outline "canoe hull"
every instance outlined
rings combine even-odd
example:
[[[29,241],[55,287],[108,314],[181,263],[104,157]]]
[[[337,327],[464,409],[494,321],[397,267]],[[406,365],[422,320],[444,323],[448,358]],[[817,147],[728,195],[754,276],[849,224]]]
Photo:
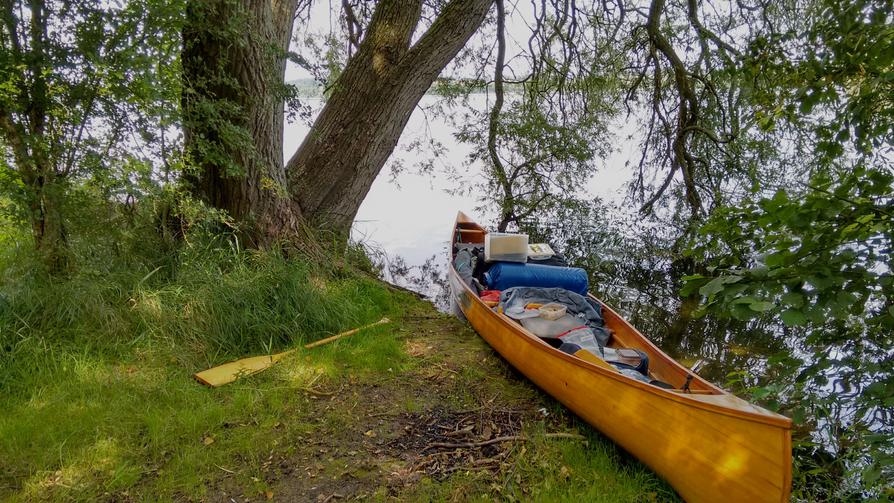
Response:
[[[791,481],[791,421],[751,405],[727,393],[704,396],[678,394],[630,379],[557,351],[506,317],[493,312],[467,287],[451,266],[449,275],[452,296],[473,328],[506,360],[538,386],[665,478],[685,500],[692,502],[773,502],[788,501]],[[729,404],[746,410],[729,409],[723,404]],[[763,414],[748,413],[748,407]]]

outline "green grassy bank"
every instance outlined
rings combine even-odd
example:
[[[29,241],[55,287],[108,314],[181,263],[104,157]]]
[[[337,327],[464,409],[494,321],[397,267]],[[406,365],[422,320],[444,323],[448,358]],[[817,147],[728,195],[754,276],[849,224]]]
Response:
[[[461,500],[520,499],[638,501],[673,499],[674,494],[666,485],[513,372],[469,329],[408,294],[390,290],[341,257],[325,264],[273,254],[211,248],[179,254],[159,265],[77,272],[61,279],[48,279],[7,263],[0,286],[0,493],[0,501],[313,501],[344,498],[383,500]],[[387,316],[396,321],[320,348],[299,351],[271,370],[222,388],[209,389],[192,380],[192,373],[239,357],[279,351]],[[428,447],[452,428],[466,440],[509,434],[520,438],[491,448],[434,450]],[[548,439],[548,432],[579,433],[584,439]]]

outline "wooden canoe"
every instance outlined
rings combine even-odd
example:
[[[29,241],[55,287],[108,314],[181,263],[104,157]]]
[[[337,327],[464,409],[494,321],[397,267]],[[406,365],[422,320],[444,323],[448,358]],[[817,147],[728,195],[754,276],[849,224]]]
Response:
[[[738,398],[692,373],[660,350],[616,312],[603,303],[603,318],[613,334],[608,346],[634,348],[649,354],[650,377],[670,384],[679,389],[666,389],[629,378],[614,370],[557,350],[508,317],[489,308],[459,276],[450,260],[449,277],[452,297],[475,330],[512,365],[537,385],[666,479],[688,502],[783,502],[789,500],[791,481],[791,420]],[[452,243],[482,243],[487,231],[460,211],[452,235]],[[681,390],[689,375],[691,379],[688,393]]]

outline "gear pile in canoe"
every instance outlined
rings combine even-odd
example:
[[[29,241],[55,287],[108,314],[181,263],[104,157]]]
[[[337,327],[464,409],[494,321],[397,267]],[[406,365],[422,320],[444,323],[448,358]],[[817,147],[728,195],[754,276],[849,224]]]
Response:
[[[699,377],[695,368],[689,370],[668,356],[613,310],[588,292],[587,273],[569,266],[549,245],[529,244],[526,235],[491,233],[460,212],[452,233],[452,257],[449,278],[452,300],[476,331],[513,366],[544,390],[666,479],[686,501],[694,502],[788,502],[791,483],[791,420],[739,398]]]

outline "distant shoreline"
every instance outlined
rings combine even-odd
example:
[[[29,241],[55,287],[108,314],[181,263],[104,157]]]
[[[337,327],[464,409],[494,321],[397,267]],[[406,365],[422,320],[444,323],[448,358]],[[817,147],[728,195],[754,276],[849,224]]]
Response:
[[[427,96],[448,96],[449,86],[465,87],[464,91],[474,94],[485,94],[493,84],[461,79],[438,79],[425,94]],[[306,98],[317,97],[322,98],[325,86],[314,79],[310,78],[289,80],[285,83],[297,88],[299,96]],[[516,84],[506,86],[507,93],[515,93],[520,91],[521,86]]]

